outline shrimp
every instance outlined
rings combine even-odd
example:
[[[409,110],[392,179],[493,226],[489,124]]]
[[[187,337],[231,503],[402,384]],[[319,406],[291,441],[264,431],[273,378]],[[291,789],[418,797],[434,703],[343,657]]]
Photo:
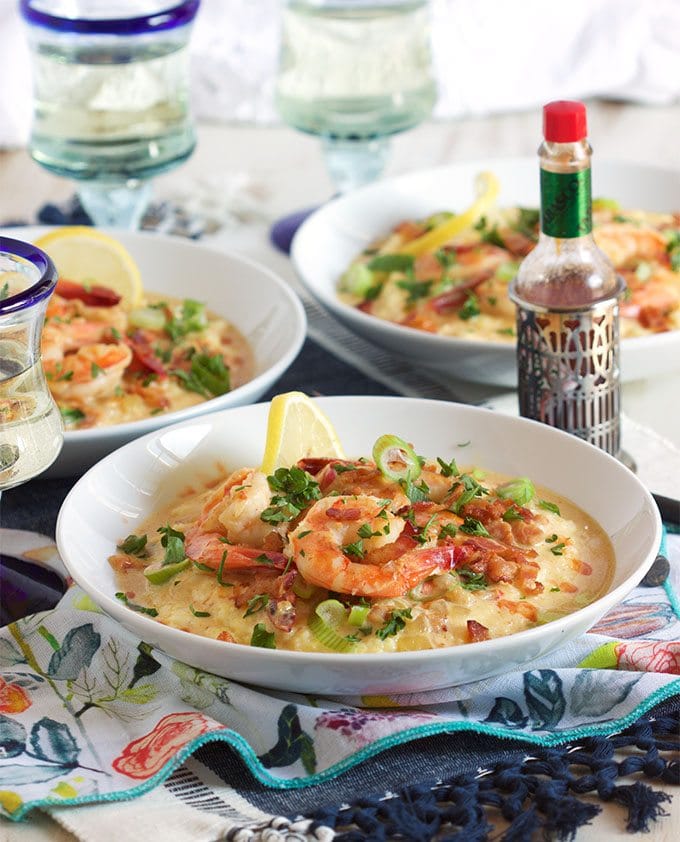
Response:
[[[602,225],[595,229],[593,233],[597,244],[608,256],[616,268],[634,268],[641,261],[655,261],[663,263],[667,262],[667,241],[659,231],[647,226],[641,226],[630,223],[612,223]]]
[[[269,565],[274,569],[286,567],[287,561],[280,551],[283,547],[283,538],[289,526],[286,522],[274,524],[262,520],[261,515],[271,504],[273,495],[265,474],[255,469],[243,468],[235,471],[209,494],[197,522],[186,532],[185,547],[188,558],[216,569],[221,565],[227,569],[257,568],[262,569]]]
[[[262,512],[270,506],[273,494],[265,474],[255,469],[244,468],[236,471],[215,489],[208,499],[198,520],[197,527],[201,532],[217,532],[233,544],[255,547],[262,547],[272,533],[279,534],[287,528],[287,524],[273,525],[261,519]]]
[[[453,569],[460,560],[459,548],[452,544],[409,549],[381,564],[371,563],[371,556],[378,557],[387,546],[399,542],[407,523],[405,519],[391,512],[383,499],[364,494],[352,496],[327,497],[316,502],[289,537],[292,556],[301,575],[309,583],[335,592],[375,598],[386,598],[402,596],[433,573]]]
[[[673,327],[670,316],[680,305],[680,292],[657,278],[635,288],[629,287],[630,297],[619,306],[621,315],[630,318],[636,319],[642,327],[658,332],[668,331]]]
[[[120,384],[124,373],[132,358],[132,353],[128,347],[122,343],[114,344],[95,343],[86,345],[78,349],[75,353],[67,354],[61,358],[44,360],[44,367],[52,393],[57,400],[83,400],[112,394]]]

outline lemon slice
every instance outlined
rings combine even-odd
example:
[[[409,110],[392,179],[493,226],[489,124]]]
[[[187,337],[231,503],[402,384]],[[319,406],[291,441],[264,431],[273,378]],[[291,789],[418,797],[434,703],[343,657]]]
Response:
[[[268,418],[267,434],[261,470],[268,475],[273,473],[278,467],[288,467],[295,464],[300,459],[311,456],[333,458],[344,458],[344,452],[336,432],[328,418],[308,396],[301,392],[294,391],[275,396],[271,401]]]
[[[86,226],[64,226],[56,229],[37,239],[34,244],[43,250],[51,257],[55,264],[60,277],[84,285],[97,285],[109,288],[121,296],[121,305],[126,309],[132,309],[142,304],[143,290],[140,272],[133,258],[121,243],[112,237],[96,229]]]
[[[471,227],[496,203],[500,187],[498,180],[493,173],[487,171],[477,174],[475,185],[477,197],[471,206],[464,212],[445,221],[427,233],[405,244],[399,251],[404,254],[418,255],[435,250],[447,243],[453,236]]]

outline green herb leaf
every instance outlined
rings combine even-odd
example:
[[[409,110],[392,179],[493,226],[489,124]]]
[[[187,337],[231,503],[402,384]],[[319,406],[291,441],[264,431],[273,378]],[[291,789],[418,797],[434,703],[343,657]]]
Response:
[[[477,519],[470,517],[466,517],[463,524],[460,526],[460,530],[469,534],[477,536],[484,536],[488,537],[489,533],[482,523]]]
[[[535,488],[531,480],[526,477],[519,477],[497,486],[495,493],[500,499],[509,499],[520,506],[524,506],[532,500],[535,494]]]
[[[400,280],[396,282],[396,286],[404,290],[408,293],[406,303],[408,305],[414,304],[418,300],[429,296],[433,284],[432,280],[422,281]]]
[[[411,608],[405,609],[394,609],[385,623],[381,628],[376,631],[376,636],[382,640],[388,637],[395,635],[404,628],[406,624],[406,620],[412,619]]]
[[[125,593],[121,592],[116,592],[115,597],[125,604],[129,608],[139,613],[145,614],[152,617],[158,616],[158,612],[155,608],[151,608],[140,605],[129,600]]]
[[[488,585],[486,577],[483,573],[477,573],[464,566],[463,568],[456,570],[460,581],[461,586],[465,589],[473,591],[478,590],[485,589]]]
[[[556,504],[546,500],[540,500],[538,506],[542,509],[549,511],[560,516],[562,515],[559,508]]]
[[[275,638],[275,633],[267,631],[266,626],[263,624],[259,623],[254,626],[251,638],[250,645],[257,647],[271,649],[276,649]]]
[[[205,305],[193,299],[187,299],[183,301],[181,311],[179,315],[171,317],[165,325],[165,330],[174,342],[191,332],[202,331],[208,324]]]
[[[442,475],[446,477],[457,476],[459,475],[459,470],[457,466],[455,458],[451,459],[448,463],[439,457],[437,457],[437,461],[440,467],[440,471]]]
[[[556,556],[562,556],[564,553],[564,549],[567,544],[561,542],[556,544],[550,548],[551,553]]]
[[[189,607],[192,614],[197,617],[202,618],[209,617],[211,616],[210,612],[196,610],[191,603]]]
[[[147,543],[147,536],[146,534],[139,536],[130,534],[116,547],[126,554],[136,556],[140,558],[146,557],[147,553],[145,548]]]
[[[61,417],[65,425],[75,424],[85,418],[85,414],[80,409],[63,407],[60,410]]]
[[[464,303],[460,310],[458,310],[458,314],[461,319],[465,321],[480,314],[481,310],[480,310],[478,297],[473,292],[468,292]]]
[[[208,398],[225,394],[231,390],[230,377],[230,371],[225,365],[223,357],[219,353],[212,356],[205,354],[194,354],[191,359],[191,367],[189,372],[179,369],[173,369],[170,373],[182,382],[185,388]]]
[[[296,467],[289,468],[278,468],[272,476],[267,477],[270,488],[277,493],[272,498],[271,505],[261,513],[260,517],[262,521],[270,523],[288,522],[295,519],[311,502],[320,499],[321,493],[318,483],[305,471]]]
[[[161,540],[161,544],[165,549],[165,553],[162,565],[175,564],[182,561],[186,558],[186,554],[184,546],[185,535],[181,531],[177,531],[168,524],[165,526],[159,527],[157,531],[162,535]]]
[[[270,597],[265,593],[254,595],[247,603],[247,609],[243,616],[245,618],[263,609],[268,605]]]
[[[363,547],[363,539],[359,538],[356,542],[345,545],[342,548],[343,553],[353,556],[360,559],[363,559],[365,555],[365,551]]]

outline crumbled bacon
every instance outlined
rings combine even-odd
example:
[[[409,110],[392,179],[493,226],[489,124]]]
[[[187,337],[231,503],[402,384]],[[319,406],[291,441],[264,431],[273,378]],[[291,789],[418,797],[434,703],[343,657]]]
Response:
[[[362,513],[360,508],[354,507],[334,505],[330,507],[326,510],[326,515],[329,519],[337,521],[354,521],[360,519]]]
[[[233,636],[229,631],[223,630],[218,634],[217,639],[224,642],[228,642],[232,643],[236,641]]]
[[[476,642],[489,639],[489,629],[475,620],[467,620],[467,632],[468,642]]]
[[[56,293],[63,298],[70,300],[77,299],[90,306],[108,307],[112,307],[118,304],[121,300],[121,296],[109,288],[97,285],[85,286],[63,278],[59,278],[55,290]]]

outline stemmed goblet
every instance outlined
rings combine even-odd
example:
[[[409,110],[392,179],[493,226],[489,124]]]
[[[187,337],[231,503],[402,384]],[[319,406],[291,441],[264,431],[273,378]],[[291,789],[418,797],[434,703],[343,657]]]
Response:
[[[130,228],[137,228],[150,198],[149,179],[182,163],[194,151],[195,139],[189,106],[188,39],[199,0],[77,0],[21,0],[21,12],[27,27],[33,66],[34,111],[30,147],[31,156],[48,171],[77,181],[79,201],[96,225]]]
[[[56,286],[57,272],[49,256],[31,244],[0,236],[0,492],[25,482],[45,470],[58,457],[63,441],[63,430],[60,412],[52,397],[44,375],[40,355],[40,338],[48,299]]]
[[[436,87],[432,72],[428,0],[287,0],[283,12],[281,45],[275,93],[276,106],[283,120],[296,129],[320,137],[327,167],[338,193],[342,194],[377,178],[382,174],[388,157],[390,136],[416,126],[429,116],[436,100]],[[311,209],[286,216],[272,227],[271,238],[282,251],[288,251],[294,233]]]

